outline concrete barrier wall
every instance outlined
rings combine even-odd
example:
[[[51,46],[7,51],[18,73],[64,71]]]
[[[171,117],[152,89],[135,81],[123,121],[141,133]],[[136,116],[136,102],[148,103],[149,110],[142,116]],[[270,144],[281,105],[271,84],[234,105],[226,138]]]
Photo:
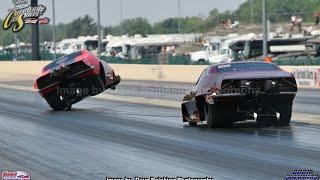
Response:
[[[174,65],[142,65],[120,64],[112,64],[112,66],[115,70],[117,74],[121,75],[122,78],[126,80],[138,80],[151,81],[174,82],[191,83],[195,83],[201,73],[207,66]],[[48,61],[23,61],[19,62],[0,62],[0,78],[7,76],[22,79],[29,75],[35,77],[39,75],[41,71],[42,67],[49,63]],[[287,71],[292,73],[296,76],[297,82],[300,87],[313,88],[320,88],[320,66],[283,66],[282,68]]]
[[[284,66],[283,69],[289,72],[293,73],[296,79],[298,86],[304,88],[320,88],[320,66]]]
[[[154,81],[173,82],[194,83],[198,78],[202,72],[207,66],[196,66],[174,65],[122,65],[114,64],[111,66],[115,69],[116,73],[120,74],[123,78],[123,79],[130,80],[143,80]]]
[[[126,80],[139,80],[152,81],[175,82],[179,82],[192,83],[196,81],[200,74],[207,66],[195,66],[173,65],[149,65],[115,64],[111,64],[117,74],[121,75],[122,78]],[[0,76],[18,76],[22,78],[26,75],[39,76],[42,68],[43,67],[50,62],[48,61],[21,61],[19,62],[0,62]]]
[[[41,71],[42,68],[50,62],[48,61],[17,61],[13,62],[7,61],[2,61],[4,62],[0,62],[0,73],[11,74],[24,74],[39,75]]]

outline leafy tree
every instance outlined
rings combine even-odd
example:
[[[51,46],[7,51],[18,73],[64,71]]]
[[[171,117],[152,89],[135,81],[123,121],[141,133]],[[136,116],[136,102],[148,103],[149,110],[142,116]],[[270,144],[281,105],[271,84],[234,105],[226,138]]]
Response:
[[[161,33],[168,34],[173,33],[177,33],[179,32],[178,28],[179,24],[179,19],[177,18],[168,18],[161,22],[155,24],[154,26],[155,32],[159,33],[163,34]]]
[[[211,10],[208,17],[205,21],[205,28],[207,31],[216,26],[217,26],[223,22],[229,20],[229,19],[235,21],[233,20],[237,20],[236,16],[230,11],[220,12],[216,9]]]
[[[128,19],[124,20],[120,25],[121,30],[124,34],[128,34],[132,36],[132,35],[139,34],[144,35],[152,33],[152,27],[151,25],[146,18],[138,17],[139,18]]]
[[[202,18],[193,16],[195,17],[189,17],[178,19],[180,18],[169,18],[162,21],[158,23],[155,23],[153,32],[159,34],[165,33],[163,34],[172,33],[178,33],[179,31],[178,27],[179,25],[179,21],[180,19],[181,27],[181,32],[185,33],[196,32],[203,32],[204,28],[204,24],[205,22]]]
[[[14,36],[12,32],[11,31],[7,31],[1,30],[0,37],[0,45],[3,46],[11,44],[14,42]]]
[[[63,39],[65,39],[69,38],[67,34],[67,29],[70,29],[70,25],[68,24],[58,23],[60,24],[56,25],[56,40],[59,41]]]
[[[93,19],[88,15],[83,16],[85,17],[81,17],[74,20],[69,24],[67,25],[66,30],[66,34],[68,38],[76,38],[80,36],[95,35],[97,34],[97,26]]]
[[[233,20],[239,20],[243,24],[250,23],[251,11],[250,1],[247,1],[240,5],[238,9],[234,11],[229,11],[221,12],[216,9],[212,9],[206,18],[195,17],[177,18],[169,18],[151,25],[146,18],[139,17],[125,20],[116,26],[108,26],[103,28],[105,35],[109,34],[116,35],[126,34],[130,35],[139,34],[144,35],[152,33],[160,34],[165,33],[178,33],[178,25],[180,20],[181,26],[181,32],[185,33],[200,32],[206,32],[219,25],[220,23],[229,19]],[[320,11],[320,0],[267,0],[267,6],[268,16],[271,22],[290,22],[290,15],[301,15],[305,21],[311,22],[315,20],[313,14]],[[56,37],[57,41],[68,38],[77,38],[78,36],[97,35],[97,26],[93,18],[87,15],[76,19],[69,23],[61,23],[56,26]],[[6,31],[0,28],[0,45],[5,46],[14,43],[14,34],[10,30]],[[40,42],[52,40],[52,25],[40,25]],[[262,18],[261,13],[261,0],[253,0],[253,23],[261,23]],[[26,25],[24,29],[16,35],[21,42],[31,43],[31,25]],[[2,21],[0,18],[0,22],[2,26]]]
[[[53,31],[52,30],[53,26],[49,25],[42,25],[40,26],[39,26],[40,42],[44,42],[45,41],[49,42],[52,41],[53,35],[52,36]]]
[[[301,15],[304,19],[304,21],[313,21],[313,17],[314,13],[320,11],[320,0],[280,0],[282,1],[276,0],[267,0],[267,6],[268,16],[271,22],[286,22],[290,21],[290,15]],[[250,2],[251,1],[247,1],[240,6],[233,14],[239,19],[243,22],[247,23],[250,22],[251,13]],[[260,23],[262,20],[262,7],[261,0],[253,0],[253,17],[254,23]]]
[[[206,23],[202,18],[194,16],[194,17],[189,18],[188,16],[185,20],[184,20],[182,25],[182,29],[184,33],[195,32],[202,32],[204,31],[205,23]]]

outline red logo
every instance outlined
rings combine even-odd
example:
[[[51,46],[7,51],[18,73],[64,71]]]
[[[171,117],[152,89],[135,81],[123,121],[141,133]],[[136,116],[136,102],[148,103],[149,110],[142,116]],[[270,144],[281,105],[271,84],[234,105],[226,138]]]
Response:
[[[29,174],[23,171],[15,171],[11,172],[9,171],[6,171],[2,172],[2,180],[30,180],[30,178]]]

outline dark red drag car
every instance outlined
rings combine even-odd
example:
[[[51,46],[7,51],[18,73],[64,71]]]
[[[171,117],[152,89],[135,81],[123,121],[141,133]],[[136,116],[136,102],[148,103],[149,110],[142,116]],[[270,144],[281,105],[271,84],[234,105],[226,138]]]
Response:
[[[89,96],[93,96],[101,93],[107,89],[115,89],[116,85],[120,83],[120,76],[116,76],[113,69],[107,63],[100,60],[89,52],[85,50],[76,52],[60,58],[52,62],[43,68],[41,75],[36,81],[34,87],[38,90],[42,97],[46,100],[50,107],[57,111],[66,109],[70,110],[72,105]]]
[[[261,62],[251,62],[246,61],[240,62],[213,65],[204,70],[198,80],[195,87],[185,95],[182,105],[182,110],[183,122],[189,122],[190,125],[195,126],[200,122],[206,121],[209,128],[224,127],[232,127],[234,122],[248,120],[255,120],[258,122],[271,123],[283,126],[289,125],[291,118],[293,101],[297,91],[297,87],[295,79],[291,73],[284,71],[274,64]]]

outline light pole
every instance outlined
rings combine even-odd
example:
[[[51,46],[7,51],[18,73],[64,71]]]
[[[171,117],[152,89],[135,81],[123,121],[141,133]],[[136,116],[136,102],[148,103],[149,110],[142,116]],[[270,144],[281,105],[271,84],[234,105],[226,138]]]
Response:
[[[56,59],[56,31],[55,16],[55,0],[52,0],[52,8],[53,16],[52,14],[53,18],[52,16],[53,22],[53,50],[54,54],[53,55],[53,59]]]
[[[250,0],[250,23],[253,24],[253,0]]]
[[[123,21],[123,17],[124,19],[123,14],[123,0],[120,0],[120,23],[121,31],[121,35],[123,35],[124,31],[123,30],[123,26],[122,28],[121,24]]]
[[[40,60],[41,58],[40,59],[39,44],[39,25],[37,24],[33,24],[31,25],[32,31],[32,60]],[[31,7],[39,6],[38,5],[38,0],[31,0]]]
[[[178,0],[178,19],[179,17],[178,22],[178,31],[180,35],[181,33],[181,0]]]
[[[120,0],[120,19],[122,23],[123,20],[123,0]]]
[[[98,49],[97,54],[99,58],[101,54],[101,40],[102,42],[101,37],[102,39],[101,34],[101,30],[100,15],[100,0],[97,0],[97,21],[98,37]]]
[[[266,58],[267,56],[267,40],[268,42],[267,37],[268,39],[267,34],[267,21],[266,17],[267,19],[266,14],[266,0],[262,0],[262,15],[263,31],[263,58]]]
[[[12,60],[18,60],[18,48],[19,44],[18,46],[18,40],[17,33],[14,33],[15,45],[15,59]],[[16,4],[17,3],[13,1],[14,5],[14,9],[16,10],[17,9]]]

